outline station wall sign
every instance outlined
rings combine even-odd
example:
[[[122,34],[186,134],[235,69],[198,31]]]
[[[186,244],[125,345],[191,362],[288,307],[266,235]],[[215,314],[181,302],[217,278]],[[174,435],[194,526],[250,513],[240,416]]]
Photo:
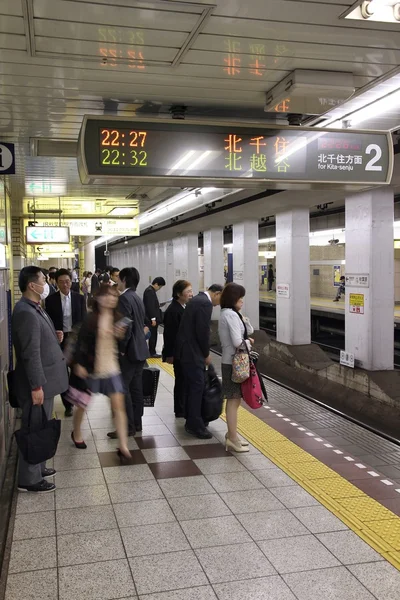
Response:
[[[364,314],[364,294],[358,294],[350,293],[349,296],[349,312],[351,313],[360,314]]]
[[[276,285],[276,296],[282,298],[290,298],[290,285],[285,283]]]
[[[318,184],[344,189],[357,189],[390,183],[393,167],[393,143],[390,134],[383,132],[292,127],[260,125],[241,126],[236,124],[194,121],[126,120],[120,117],[84,116],[78,147],[78,167],[82,183],[112,182],[124,184],[129,179],[139,184],[163,184],[189,185],[220,184],[238,188],[267,186],[288,189],[290,182],[294,188],[309,188]]]
[[[62,225],[70,229],[70,235],[75,236],[101,236],[105,235],[118,236],[140,236],[140,231],[139,222],[137,218],[131,219],[62,219]],[[38,225],[52,228],[59,224],[58,220],[53,220],[35,219]]]
[[[365,273],[361,274],[352,274],[348,273],[350,274],[346,274],[345,279],[347,288],[348,287],[358,287],[369,288],[369,274]]]
[[[59,226],[51,227],[41,226],[36,226],[34,227],[26,227],[26,242],[30,244],[68,244],[70,241],[70,232],[69,227]]]
[[[0,142],[0,175],[4,175],[15,174],[15,149],[14,144],[5,142]]]

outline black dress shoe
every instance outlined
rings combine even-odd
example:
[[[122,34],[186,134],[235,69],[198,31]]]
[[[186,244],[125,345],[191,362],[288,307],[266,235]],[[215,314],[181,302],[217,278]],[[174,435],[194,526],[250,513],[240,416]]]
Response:
[[[85,442],[84,441],[80,442],[75,441],[74,434],[73,430],[71,433],[71,438],[74,444],[77,449],[87,449],[87,446]]]
[[[186,418],[186,415],[183,413],[175,413],[175,418]]]
[[[156,354],[151,355],[151,358],[156,359],[161,358],[161,355],[156,353]]]
[[[18,486],[18,491],[23,492],[27,492],[44,493],[53,492],[56,488],[55,484],[49,482],[43,479],[42,481],[34,485],[28,486]]]
[[[192,430],[185,425],[185,431],[189,434],[200,439],[210,439],[213,437],[211,433],[205,428],[197,431]]]
[[[65,417],[72,417],[73,415],[73,408],[71,407],[67,407],[69,408],[66,408],[64,413]]]
[[[142,423],[141,421],[139,422],[135,422],[135,426],[136,432],[142,432]]]
[[[118,435],[116,431],[112,431],[107,433],[107,437],[111,439],[118,439]],[[129,430],[128,433],[128,437],[132,437],[136,434],[136,430]]]
[[[46,468],[42,473],[43,480],[44,479],[49,478],[54,476],[56,474],[56,470],[51,468]]]

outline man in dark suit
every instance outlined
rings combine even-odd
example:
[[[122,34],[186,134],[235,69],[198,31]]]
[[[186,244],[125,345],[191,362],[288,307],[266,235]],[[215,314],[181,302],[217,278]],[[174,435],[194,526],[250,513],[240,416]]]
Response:
[[[19,286],[23,296],[15,306],[12,317],[12,337],[16,355],[15,382],[15,391],[22,413],[22,427],[27,427],[29,422],[34,428],[42,422],[42,405],[48,418],[51,418],[55,396],[66,391],[68,384],[68,378],[66,362],[60,347],[62,332],[57,333],[49,317],[39,304],[48,294],[48,285],[40,268],[33,266],[22,268],[19,277]],[[45,479],[55,476],[55,469],[46,468],[46,463],[33,465],[26,462],[20,453],[19,462],[18,486],[20,492],[50,493],[56,486]]]
[[[159,301],[157,297],[157,293],[162,287],[166,285],[164,278],[158,277],[153,280],[151,285],[144,291],[143,299],[146,315],[146,324],[150,329],[151,335],[149,341],[149,346],[150,356],[153,358],[160,358],[160,355],[156,353],[156,349],[158,333],[158,327],[163,321],[163,314],[161,310]]]
[[[46,310],[52,321],[56,330],[65,333],[61,347],[63,349],[74,326],[79,325],[83,320],[86,314],[86,305],[84,296],[71,290],[72,281],[70,272],[66,269],[60,269],[56,274],[56,280],[58,292],[49,296],[45,302]],[[65,417],[72,416],[72,406],[63,395],[62,399],[65,409]]]
[[[180,360],[184,374],[187,397],[186,416],[186,423],[185,428],[187,432],[201,439],[210,439],[212,435],[207,428],[202,418],[202,402],[205,384],[205,367],[211,363],[210,350],[210,328],[213,306],[219,305],[223,286],[218,284],[213,284],[205,293],[200,293],[189,302],[182,317],[176,343],[176,356]]]
[[[96,268],[95,272],[92,276],[91,281],[91,296],[94,296],[98,290],[100,286],[100,284],[99,279],[102,273],[102,271],[100,268]]]
[[[118,305],[118,310],[124,316],[132,320],[125,339],[120,345],[121,356],[120,360],[121,372],[124,383],[126,412],[128,420],[128,435],[133,436],[138,431],[142,431],[142,418],[144,410],[143,386],[142,379],[144,366],[149,354],[145,336],[145,309],[142,301],[136,292],[140,277],[136,268],[123,268],[119,274],[118,289],[121,293]],[[107,434],[111,439],[116,439],[118,434],[114,431]]]

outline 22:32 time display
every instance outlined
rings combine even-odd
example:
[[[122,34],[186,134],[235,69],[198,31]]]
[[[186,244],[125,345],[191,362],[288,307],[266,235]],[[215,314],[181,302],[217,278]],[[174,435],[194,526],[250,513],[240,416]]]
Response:
[[[147,166],[147,154],[145,146],[147,135],[146,131],[108,129],[107,129],[100,130],[100,140],[101,152],[100,161],[102,165],[109,166]]]

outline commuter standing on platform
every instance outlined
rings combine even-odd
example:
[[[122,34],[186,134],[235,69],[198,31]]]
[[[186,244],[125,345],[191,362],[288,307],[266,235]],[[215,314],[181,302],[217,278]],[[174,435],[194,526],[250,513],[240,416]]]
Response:
[[[66,362],[60,347],[62,340],[62,332],[56,333],[53,323],[40,304],[47,296],[49,287],[40,268],[33,266],[22,268],[19,277],[19,286],[23,296],[15,306],[12,317],[12,337],[16,355],[15,382],[15,392],[22,411],[22,427],[28,427],[29,420],[34,427],[42,422],[42,405],[48,418],[51,418],[55,396],[66,391],[68,387],[68,378]],[[18,487],[19,491],[41,493],[54,491],[55,485],[45,480],[55,475],[55,469],[47,469],[45,463],[33,465],[26,462],[20,453],[19,460]]]
[[[184,418],[185,414],[186,394],[185,395],[184,376],[181,361],[176,357],[175,346],[180,323],[187,303],[193,298],[193,292],[191,283],[185,280],[178,280],[173,287],[172,294],[173,298],[172,302],[164,314],[164,335],[163,360],[168,363],[173,365],[175,378],[174,393],[174,410],[176,418]]]
[[[60,348],[64,349],[69,335],[74,327],[82,322],[86,314],[86,305],[84,296],[71,290],[72,281],[70,272],[66,269],[60,269],[56,274],[56,280],[59,291],[49,296],[45,302],[46,310],[52,321],[56,330],[64,333],[63,340]],[[63,394],[62,399],[65,409],[65,417],[72,417],[72,406],[67,400]]]
[[[182,317],[176,343],[176,356],[181,363],[184,374],[187,398],[186,409],[186,423],[185,428],[186,432],[200,439],[210,439],[212,436],[202,418],[202,402],[205,385],[205,368],[211,363],[210,350],[210,328],[213,306],[219,305],[223,286],[218,284],[212,284],[205,293],[200,293],[189,302]]]
[[[268,270],[267,276],[268,284],[268,291],[272,291],[273,283],[275,278],[273,268],[273,267],[270,263]]]
[[[117,268],[112,268],[110,274],[110,284],[113,285],[117,285],[119,280],[119,274],[120,270]]]
[[[145,309],[142,301],[136,292],[140,277],[136,268],[125,268],[120,271],[118,289],[120,293],[118,308],[120,313],[131,321],[131,326],[127,336],[120,344],[121,355],[120,360],[121,372],[124,384],[125,400],[126,411],[128,420],[128,435],[133,436],[138,431],[142,431],[142,418],[144,410],[143,386],[142,379],[144,366],[149,354],[145,336]],[[107,434],[112,440],[116,438],[118,434],[114,431]]]
[[[157,297],[157,293],[166,283],[163,277],[158,277],[153,280],[151,285],[146,289],[143,296],[143,300],[145,308],[147,321],[146,323],[150,330],[151,335],[149,341],[149,346],[150,356],[153,358],[160,358],[160,355],[156,353],[156,349],[158,333],[158,327],[163,321],[163,314],[161,310],[159,301]]]
[[[90,295],[92,296],[99,290],[100,286],[99,277],[101,276],[102,272],[101,268],[96,268],[95,272],[92,277],[91,280],[91,290]]]

